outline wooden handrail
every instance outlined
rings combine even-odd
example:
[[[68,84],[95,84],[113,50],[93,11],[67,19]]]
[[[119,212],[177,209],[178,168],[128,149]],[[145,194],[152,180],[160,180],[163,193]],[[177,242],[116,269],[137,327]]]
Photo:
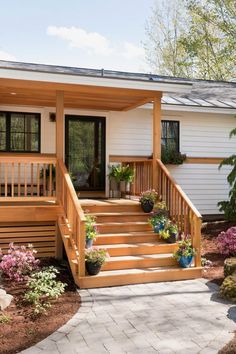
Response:
[[[197,209],[171,175],[169,171],[161,161],[162,160],[157,159],[158,185],[158,192],[161,197],[163,201],[165,201],[170,214],[171,219],[178,225],[179,232],[185,235],[190,235],[191,237],[193,247],[195,248],[197,252],[195,258],[195,265],[199,267],[201,266],[201,254],[200,250],[201,236],[201,215]]]
[[[78,198],[75,191],[74,187],[67,169],[64,164],[62,160],[59,159],[57,163],[58,168],[57,183],[59,187],[57,191],[57,198],[63,208],[67,226],[69,230],[70,245],[74,248],[74,252],[77,256],[78,264],[78,273],[79,277],[83,277],[85,274],[85,223],[86,219]]]

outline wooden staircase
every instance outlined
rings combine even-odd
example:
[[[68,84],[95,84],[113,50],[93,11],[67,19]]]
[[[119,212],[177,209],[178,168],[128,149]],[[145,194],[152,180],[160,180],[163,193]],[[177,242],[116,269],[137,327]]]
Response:
[[[138,202],[134,201],[124,201],[124,205],[121,200],[116,202],[105,201],[81,202],[83,210],[87,213],[96,216],[97,225],[99,234],[94,244],[99,247],[106,248],[110,256],[109,260],[107,261],[98,275],[94,276],[85,275],[84,277],[77,277],[77,284],[82,288],[89,288],[120,285],[173,280],[197,278],[201,276],[201,267],[192,267],[188,269],[184,269],[180,268],[172,256],[177,246],[176,244],[168,244],[160,240],[158,235],[154,234],[150,226],[147,221],[149,216],[143,212]],[[73,267],[77,267],[77,261],[73,260]],[[73,274],[76,276],[76,269]]]

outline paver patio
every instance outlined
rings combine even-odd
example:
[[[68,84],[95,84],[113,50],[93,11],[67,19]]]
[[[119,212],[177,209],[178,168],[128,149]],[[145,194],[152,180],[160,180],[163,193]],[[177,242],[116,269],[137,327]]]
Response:
[[[209,354],[217,353],[227,342],[233,338],[233,333],[236,329],[236,307],[228,304],[217,297],[217,285],[210,283],[203,279],[196,280],[145,284],[86,290],[81,290],[82,305],[77,314],[65,325],[46,339],[34,346],[20,353],[27,354],[63,354],[72,354],[76,353],[87,354],[113,353],[114,354],[125,353],[196,354],[194,353]]]

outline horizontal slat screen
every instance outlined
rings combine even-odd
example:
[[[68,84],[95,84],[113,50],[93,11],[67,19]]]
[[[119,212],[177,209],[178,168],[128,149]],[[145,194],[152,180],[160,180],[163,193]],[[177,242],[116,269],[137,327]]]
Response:
[[[55,257],[55,231],[55,223],[50,222],[40,223],[34,223],[18,223],[0,224],[0,247],[5,254],[9,247],[9,243],[14,242],[15,245],[24,245],[33,244],[34,249],[37,251],[36,257]]]

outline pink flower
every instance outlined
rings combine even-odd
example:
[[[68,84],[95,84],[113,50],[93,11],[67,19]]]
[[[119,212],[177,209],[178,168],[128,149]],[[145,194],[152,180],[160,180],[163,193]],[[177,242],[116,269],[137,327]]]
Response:
[[[218,248],[221,254],[226,255],[236,256],[236,227],[230,227],[226,232],[222,232],[219,234],[217,238],[217,242]]]

